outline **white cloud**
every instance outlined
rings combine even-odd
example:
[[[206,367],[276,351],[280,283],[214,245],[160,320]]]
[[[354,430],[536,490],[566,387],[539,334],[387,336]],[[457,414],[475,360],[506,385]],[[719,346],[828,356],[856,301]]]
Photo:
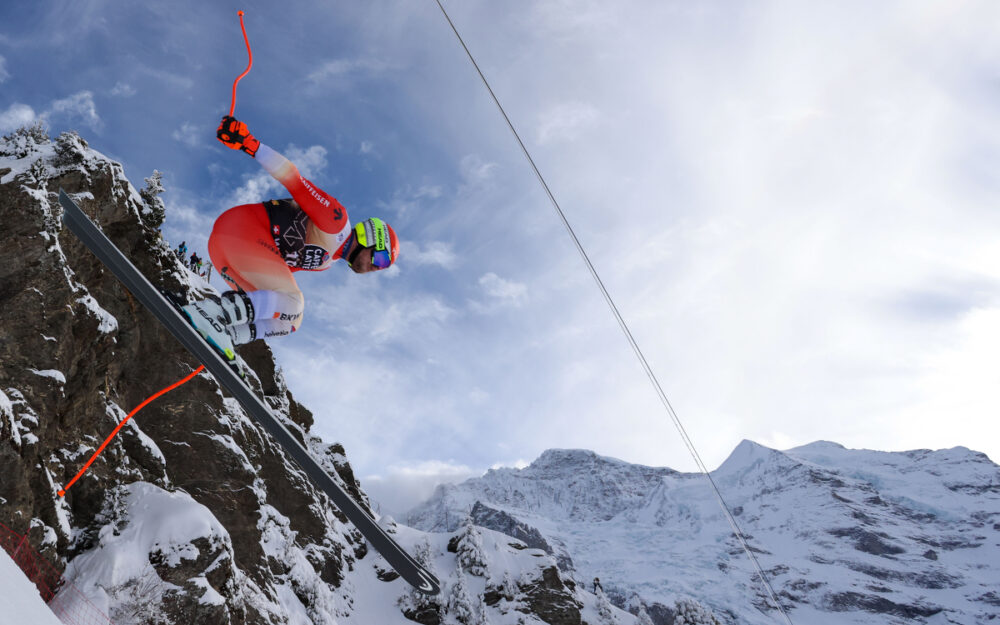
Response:
[[[234,205],[263,202],[274,197],[278,191],[285,188],[277,181],[262,169],[247,177],[244,183],[231,194],[230,202]],[[312,179],[327,167],[327,151],[324,147],[316,145],[303,149],[290,144],[283,153],[298,169],[301,175],[307,178]]]
[[[244,183],[231,194],[229,202],[232,206],[257,203],[263,202],[271,198],[274,192],[281,188],[278,182],[265,172],[259,172],[246,178]]]
[[[406,257],[406,262],[418,265],[438,265],[445,268],[452,268],[457,258],[452,245],[436,241],[431,241],[421,247],[417,242],[406,242],[406,248],[407,252]]]
[[[151,67],[147,65],[140,65],[136,70],[150,76],[157,82],[170,84],[172,88],[178,91],[190,91],[195,87],[196,81],[192,78],[190,73],[175,73],[161,69],[157,67]]]
[[[96,110],[92,92],[88,91],[82,91],[65,98],[53,101],[48,111],[42,114],[42,118],[57,117],[64,117],[70,120],[77,120],[81,121],[93,130],[98,130],[104,125]]]
[[[213,221],[208,221],[212,218],[201,212],[191,203],[186,202],[166,201],[167,210],[171,216],[171,222],[178,222],[182,225],[182,229],[189,232],[201,234],[207,242],[207,235],[211,229]]]
[[[326,148],[318,145],[314,145],[304,149],[299,148],[294,145],[290,145],[285,149],[284,154],[290,161],[296,165],[302,175],[307,178],[313,178],[326,169],[328,163],[326,158],[328,153]]]
[[[460,162],[460,172],[467,185],[476,185],[481,184],[491,179],[497,166],[497,163],[483,161],[478,155],[470,154],[462,158]]]
[[[505,305],[520,306],[524,304],[527,300],[527,285],[504,279],[492,272],[490,272],[480,277],[478,282],[483,292],[489,297]]]
[[[180,129],[173,131],[172,136],[176,141],[193,148],[198,146],[202,143],[201,138],[203,133],[201,128],[189,122],[184,122]]]
[[[7,70],[6,65],[6,59],[0,54],[0,84],[6,81],[11,76]]]
[[[379,504],[383,514],[400,515],[429,498],[438,484],[457,483],[482,475],[483,470],[475,470],[463,464],[434,460],[430,460],[410,465],[390,465],[381,475],[371,475],[361,479],[363,488]],[[406,523],[405,519],[397,516],[397,520]]]
[[[425,198],[440,198],[443,194],[442,186],[437,185],[422,185],[413,196],[418,199]]]
[[[374,151],[374,143],[366,140],[361,142],[359,149],[360,154],[372,154]]]
[[[365,73],[372,74],[384,72],[390,69],[391,65],[387,62],[375,59],[334,59],[324,63],[315,70],[309,73],[307,78],[312,83],[318,85],[337,85],[338,81],[342,81],[351,74]]]
[[[54,100],[46,111],[38,113],[29,105],[18,103],[11,104],[5,111],[0,112],[0,131],[8,131],[37,120],[49,124],[52,118],[64,118],[69,121],[81,121],[94,130],[100,129],[103,123],[97,113],[92,93],[88,91],[83,91],[62,99]]]
[[[136,89],[130,85],[121,81],[120,81],[115,84],[110,93],[114,96],[123,97],[132,97],[137,93]]]
[[[0,132],[8,132],[25,125],[30,124],[37,119],[36,113],[30,106],[18,103],[14,103],[5,110],[0,112]]]
[[[586,129],[593,126],[600,117],[598,110],[592,105],[582,102],[567,102],[559,105],[547,111],[540,116],[537,133],[537,140],[539,144],[544,145],[556,141],[571,141],[575,139]]]
[[[409,186],[396,190],[389,201],[379,200],[378,205],[379,209],[387,214],[393,214],[403,217],[413,210],[422,211],[426,206],[419,200],[439,198],[442,194],[441,186],[431,185],[423,185],[415,191]]]
[[[380,306],[381,313],[370,318],[371,336],[378,342],[384,342],[404,338],[411,332],[418,331],[421,326],[428,323],[435,324],[445,323],[456,312],[436,297],[407,298],[404,302],[393,302],[386,306]]]

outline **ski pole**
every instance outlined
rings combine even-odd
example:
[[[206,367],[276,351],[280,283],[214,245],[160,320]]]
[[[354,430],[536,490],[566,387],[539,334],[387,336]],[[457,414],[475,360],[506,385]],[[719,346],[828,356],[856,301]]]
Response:
[[[252,66],[252,53],[245,27],[243,17],[244,13],[241,9],[238,13],[240,19],[240,23],[247,49],[249,58],[248,65],[245,71],[236,78],[233,84],[231,106],[229,116],[232,117],[234,112],[235,107],[236,91],[238,82],[246,75],[248,74]]]

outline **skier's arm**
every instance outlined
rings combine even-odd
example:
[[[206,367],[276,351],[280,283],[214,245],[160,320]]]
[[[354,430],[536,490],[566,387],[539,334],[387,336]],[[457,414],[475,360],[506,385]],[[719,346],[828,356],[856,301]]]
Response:
[[[263,144],[250,133],[245,123],[229,116],[222,119],[217,132],[218,139],[228,147],[244,151],[259,161],[266,171],[285,186],[291,193],[293,198],[309,216],[313,223],[323,231],[331,233],[341,233],[349,224],[346,211],[340,203],[300,175],[295,165],[279,153]]]
[[[288,189],[294,199],[309,216],[315,225],[325,232],[340,233],[348,224],[346,210],[340,203],[301,175],[295,165],[281,154],[261,142],[254,157],[268,173]]]

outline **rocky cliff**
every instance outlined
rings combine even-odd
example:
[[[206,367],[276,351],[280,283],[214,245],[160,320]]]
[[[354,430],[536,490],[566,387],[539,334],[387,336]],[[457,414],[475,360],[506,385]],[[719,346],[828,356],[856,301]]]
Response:
[[[17,130],[0,141],[0,416],[0,521],[21,533],[118,625],[143,624],[420,623],[560,623],[632,622],[633,618],[564,578],[552,557],[524,542],[467,524],[443,535],[419,532],[382,519],[403,544],[432,566],[444,584],[441,596],[417,596],[398,578],[232,398],[206,372],[149,405],[133,418],[64,499],[57,494],[108,434],[138,403],[195,370],[198,364],[61,223],[57,192],[64,188],[155,285],[189,296],[212,288],[184,268],[158,230],[164,215],[157,175],[139,192],[125,178],[122,167],[92,149],[76,133],[64,133],[51,142],[41,126]],[[261,340],[240,349],[252,386],[355,498],[370,508],[340,445],[329,445],[308,434],[313,415],[295,401],[267,346]]]

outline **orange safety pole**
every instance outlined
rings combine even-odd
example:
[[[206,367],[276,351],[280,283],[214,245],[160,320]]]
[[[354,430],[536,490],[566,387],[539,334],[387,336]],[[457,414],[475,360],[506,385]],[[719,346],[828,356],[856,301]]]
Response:
[[[238,13],[240,19],[240,23],[243,34],[248,52],[249,60],[246,70],[236,78],[233,84],[231,106],[229,116],[232,117],[234,112],[235,107],[236,91],[238,82],[246,75],[248,74],[252,66],[252,52],[246,32],[243,17],[244,13],[241,9]]]
[[[204,365],[201,365],[193,372],[183,379],[159,391],[145,400],[122,420],[114,430],[94,453],[79,472],[67,483],[65,487],[58,491],[59,497],[64,497],[69,488],[82,476],[130,418],[151,402],[162,395],[184,384],[189,381],[204,369]]]

